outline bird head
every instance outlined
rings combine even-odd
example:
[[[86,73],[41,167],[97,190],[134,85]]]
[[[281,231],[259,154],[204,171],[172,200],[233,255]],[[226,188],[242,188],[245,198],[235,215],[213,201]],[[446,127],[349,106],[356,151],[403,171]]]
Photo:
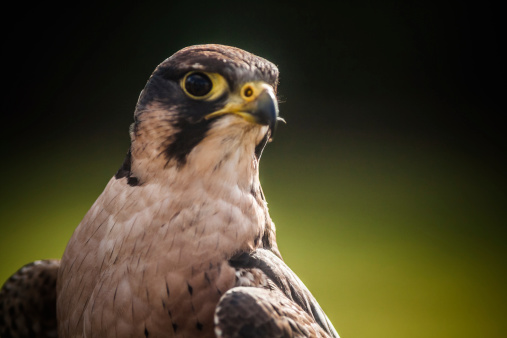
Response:
[[[273,136],[279,118],[276,94],[278,77],[278,68],[269,61],[237,48],[220,45],[198,45],[182,49],[164,61],[154,71],[140,95],[134,116],[135,121],[131,128],[131,159],[136,176],[142,176],[144,171],[166,170],[171,169],[181,170],[187,166],[206,170],[206,166],[214,168],[228,158],[238,156],[246,159],[251,162],[252,157],[259,159],[265,145]]]

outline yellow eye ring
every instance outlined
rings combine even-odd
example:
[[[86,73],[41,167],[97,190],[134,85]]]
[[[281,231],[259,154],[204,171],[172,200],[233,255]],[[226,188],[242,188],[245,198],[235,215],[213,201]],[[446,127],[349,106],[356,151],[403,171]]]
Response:
[[[218,98],[228,90],[228,86],[227,82],[220,74],[207,72],[191,71],[184,76],[180,81],[180,85],[186,95],[193,99],[211,101]]]

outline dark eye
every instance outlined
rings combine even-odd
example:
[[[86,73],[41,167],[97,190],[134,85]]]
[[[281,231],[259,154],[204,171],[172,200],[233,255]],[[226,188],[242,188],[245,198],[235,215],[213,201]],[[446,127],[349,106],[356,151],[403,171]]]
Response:
[[[188,93],[194,96],[199,97],[204,96],[209,93],[212,89],[212,82],[210,78],[206,75],[202,73],[192,73],[186,77],[185,82],[185,88]]]

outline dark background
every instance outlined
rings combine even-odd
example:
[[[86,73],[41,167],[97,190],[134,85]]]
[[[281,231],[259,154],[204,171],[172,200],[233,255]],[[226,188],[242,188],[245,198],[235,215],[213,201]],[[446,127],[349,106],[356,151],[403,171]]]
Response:
[[[203,43],[219,43],[236,46],[267,58],[279,66],[281,74],[279,91],[281,115],[287,120],[263,156],[261,178],[278,232],[281,250],[286,260],[309,286],[343,337],[443,337],[504,336],[507,330],[504,318],[507,313],[505,228],[506,210],[505,54],[500,50],[505,41],[502,12],[491,2],[427,1],[418,3],[405,1],[344,1],[328,4],[313,1],[301,6],[291,2],[166,2],[146,3],[68,4],[64,7],[45,4],[19,5],[4,13],[2,51],[3,62],[2,177],[0,229],[0,279],[4,280],[18,267],[31,260],[60,256],[73,230],[120,164],[128,147],[128,129],[139,93],[156,65],[184,46]]]

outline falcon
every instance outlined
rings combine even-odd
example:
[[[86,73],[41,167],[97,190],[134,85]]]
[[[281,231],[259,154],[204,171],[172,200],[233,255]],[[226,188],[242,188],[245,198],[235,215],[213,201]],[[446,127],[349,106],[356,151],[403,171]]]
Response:
[[[161,63],[153,72],[139,98],[130,130],[131,144],[122,166],[110,181],[74,232],[60,261],[38,261],[22,268],[6,282],[0,294],[0,332],[2,336],[31,336],[88,337],[339,337],[336,331],[308,289],[283,261],[276,243],[275,230],[259,180],[259,161],[264,147],[273,137],[279,117],[277,98],[278,68],[269,61],[237,48],[220,45],[198,45],[182,49]]]

